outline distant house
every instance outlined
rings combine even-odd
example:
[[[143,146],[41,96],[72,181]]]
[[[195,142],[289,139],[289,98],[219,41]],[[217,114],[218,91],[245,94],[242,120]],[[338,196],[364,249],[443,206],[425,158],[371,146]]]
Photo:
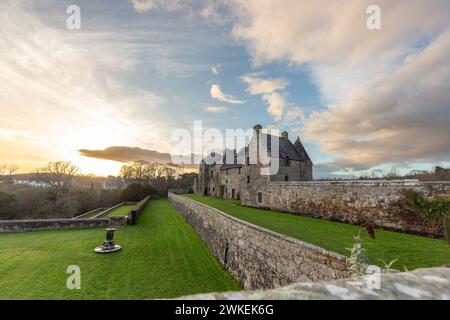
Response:
[[[312,180],[312,170],[313,164],[309,156],[299,138],[293,143],[289,140],[287,132],[283,132],[281,137],[275,136],[262,132],[262,128],[259,124],[254,127],[254,133],[248,145],[238,152],[235,151],[225,150],[223,155],[216,153],[212,153],[203,159],[199,167],[199,176],[197,181],[195,181],[194,188],[196,193],[230,199],[240,199],[241,193],[243,189],[250,190],[257,190],[258,186],[274,181],[307,181]],[[271,175],[261,175],[261,168],[266,167],[257,160],[252,162],[252,159],[259,159],[260,152],[267,151],[267,157],[271,162],[278,161],[279,167],[278,171]],[[278,141],[279,151],[272,150],[272,145],[273,141]],[[232,159],[227,159],[227,156],[232,157]]]
[[[113,177],[108,177],[107,179],[102,182],[102,188],[106,190],[116,190],[120,189],[125,186],[125,183],[122,179]]]
[[[40,188],[44,187],[48,187],[49,186],[45,183],[37,181],[24,179],[15,179],[14,177],[13,182],[15,184],[24,185],[28,185],[34,187],[40,187]]]

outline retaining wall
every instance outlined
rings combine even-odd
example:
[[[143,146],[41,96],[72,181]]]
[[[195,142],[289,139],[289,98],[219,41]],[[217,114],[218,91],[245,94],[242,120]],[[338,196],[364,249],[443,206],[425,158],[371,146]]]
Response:
[[[380,274],[380,288],[374,287],[374,275],[370,275],[362,277],[353,277],[349,279],[337,280],[328,282],[310,283],[298,283],[285,287],[271,290],[261,291],[248,291],[217,293],[209,293],[182,297],[179,299],[190,300],[299,300],[450,300],[450,268],[431,268],[429,269],[418,269],[412,272],[402,273],[384,273]]]
[[[369,222],[380,228],[402,232],[444,238],[444,232],[443,223],[427,220],[417,216],[411,219],[411,212],[405,212],[404,208],[397,207],[396,203],[401,197],[404,190],[410,189],[422,193],[427,197],[440,196],[450,196],[450,182],[420,182],[416,180],[399,180],[395,181],[322,181],[300,182],[276,182],[247,186],[242,190],[241,201],[243,205],[302,215],[360,225]],[[262,194],[258,200],[258,193]]]
[[[118,208],[125,205],[136,205],[136,202],[122,202],[110,208],[105,210],[97,215],[93,217],[96,218],[108,217],[109,214],[114,211]],[[131,210],[130,211],[131,213]]]
[[[142,200],[135,205],[135,206],[126,217],[127,221],[127,224],[131,225],[135,225],[137,220],[137,217],[143,212],[147,205],[150,199],[150,196],[148,196]]]
[[[41,230],[64,229],[87,228],[94,228],[125,225],[127,220],[123,217],[109,217],[111,218],[81,219],[46,219],[24,220],[0,220],[0,233],[11,232],[15,232],[36,231]]]
[[[346,259],[347,258],[339,254],[327,251],[321,248],[251,224],[226,214],[216,209],[184,197],[170,193],[168,197],[170,202],[195,230],[217,258],[241,283],[245,289],[269,289],[293,283],[299,281],[318,281],[344,278],[350,276]]]

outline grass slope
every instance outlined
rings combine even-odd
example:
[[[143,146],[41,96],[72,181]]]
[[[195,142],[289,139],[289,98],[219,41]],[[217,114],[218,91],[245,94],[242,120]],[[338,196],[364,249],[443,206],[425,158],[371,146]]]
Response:
[[[319,246],[348,256],[350,252],[345,249],[353,246],[353,237],[361,228],[357,226],[306,217],[292,215],[271,211],[240,206],[240,201],[220,199],[198,195],[185,195],[185,196],[213,207],[238,218],[263,227]],[[410,270],[422,267],[429,267],[446,265],[450,264],[450,248],[446,241],[381,230],[377,230],[375,240],[370,239],[365,231],[362,233],[363,245],[366,249],[366,253],[371,263],[383,267],[384,265],[379,259],[389,262],[398,258],[398,260],[392,267],[403,271],[405,267]]]
[[[10,234],[0,234],[0,299],[133,299],[168,298],[195,293],[231,290],[240,290],[237,281],[221,267],[195,232],[181,217],[166,200],[151,201],[140,217],[136,226],[121,227],[116,230],[116,241],[123,246],[122,250],[116,253],[105,255],[94,254],[93,249],[103,241],[105,234],[104,229],[92,229],[45,231]],[[66,290],[66,268],[70,265],[78,265],[81,269],[81,290]]]
[[[113,211],[108,214],[108,216],[118,216],[116,217],[124,216],[128,215],[130,212],[135,206],[136,205],[122,205]]]

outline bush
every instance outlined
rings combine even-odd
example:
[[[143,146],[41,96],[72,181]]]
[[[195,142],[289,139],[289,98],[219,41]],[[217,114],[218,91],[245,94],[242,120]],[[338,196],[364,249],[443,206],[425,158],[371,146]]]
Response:
[[[404,197],[407,207],[415,213],[420,215],[424,219],[433,221],[439,223],[439,224],[443,222],[446,237],[450,245],[450,197],[442,197],[426,198],[420,193],[413,190],[408,190],[404,192]]]
[[[132,183],[132,184],[127,185],[125,189],[123,190],[122,191],[119,197],[119,202],[138,202],[142,200],[144,198],[148,196],[154,195],[157,193],[153,187],[147,184],[136,183]]]
[[[12,194],[7,193],[0,190],[0,220],[4,220],[13,219],[13,218],[15,214],[15,196]]]

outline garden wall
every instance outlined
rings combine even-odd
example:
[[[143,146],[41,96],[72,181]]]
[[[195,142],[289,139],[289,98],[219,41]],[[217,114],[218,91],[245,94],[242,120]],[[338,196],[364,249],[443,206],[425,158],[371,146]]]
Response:
[[[268,209],[278,211],[347,223],[363,225],[369,222],[384,229],[443,238],[444,236],[443,224],[424,219],[417,215],[413,217],[412,213],[397,205],[404,190],[413,190],[421,193],[428,197],[440,195],[450,196],[450,182],[420,182],[416,180],[398,180],[396,181],[321,181],[299,182],[274,182],[247,187],[242,190],[241,201],[243,205]],[[261,193],[260,201],[258,203],[258,193]]]
[[[380,273],[380,288],[369,289],[368,283],[374,285],[374,275],[368,275],[361,277],[355,277],[327,282],[309,283],[298,283],[281,288],[271,290],[259,291],[247,291],[216,293],[209,293],[182,297],[179,299],[192,300],[450,300],[450,268],[431,268],[429,269],[418,269],[412,272],[402,273]]]
[[[179,194],[186,194],[193,193],[192,187],[191,189],[185,188],[183,189],[170,189],[169,188],[168,193]]]
[[[347,261],[345,257],[336,253],[330,252],[318,247],[271,231],[251,224],[228,215],[216,209],[181,196],[170,193],[168,196],[169,200],[178,211],[192,226],[217,258],[241,283],[245,289],[269,289],[293,283],[297,281],[315,281],[345,278],[349,276]]]
[[[126,218],[127,220],[127,224],[131,225],[135,225],[137,220],[137,217],[143,212],[147,205],[150,199],[150,195],[145,198],[137,203],[127,216]]]
[[[0,220],[0,233],[11,232],[15,232],[36,231],[41,230],[64,229],[89,228],[107,227],[112,226],[125,225],[127,220],[123,217],[109,217],[111,218],[81,219],[47,219],[25,220]]]
[[[100,218],[107,217],[110,213],[114,211],[118,208],[125,205],[135,205],[138,203],[134,202],[122,202],[118,204],[101,212],[101,213],[93,217],[96,218]]]

